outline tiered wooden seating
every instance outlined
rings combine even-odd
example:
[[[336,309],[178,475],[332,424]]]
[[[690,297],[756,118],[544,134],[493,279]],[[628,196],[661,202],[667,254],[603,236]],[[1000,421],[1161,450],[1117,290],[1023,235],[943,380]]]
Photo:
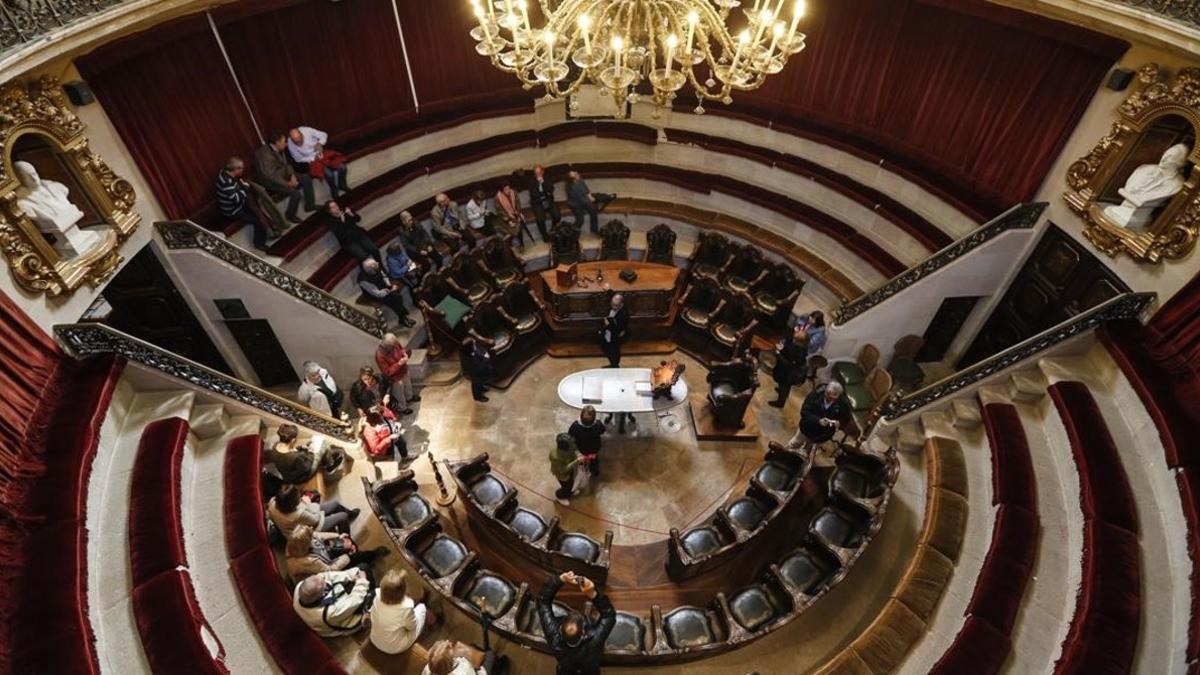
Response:
[[[187,567],[181,513],[181,472],[189,426],[182,418],[154,421],[143,430],[131,476],[130,545],[129,553],[133,587],[132,606],[144,652],[153,672],[187,672],[225,674],[229,672],[223,661],[223,649],[199,607]],[[212,654],[205,642],[205,636],[217,645],[217,654]]]
[[[491,472],[488,454],[483,453],[470,460],[448,463],[460,496],[464,501],[472,524],[484,537],[496,541],[549,571],[572,570],[602,584],[607,579],[610,564],[613,533],[607,530],[602,543],[584,534],[562,530],[557,515],[549,519],[519,504],[518,491]]]
[[[100,428],[125,362],[118,358],[94,358],[82,364],[63,363],[65,378],[59,386],[67,386],[47,425],[43,451],[39,454],[46,468],[30,498],[26,514],[30,533],[25,553],[28,563],[12,584],[11,597],[17,605],[15,614],[21,620],[12,622],[10,647],[14,673],[99,673],[94,635],[87,614],[87,504],[88,482],[99,439]]]
[[[243,605],[264,644],[279,668],[286,674],[344,675],[346,671],[324,642],[294,613],[292,595],[284,584],[268,540],[264,516],[264,501],[261,489],[261,438],[255,435],[234,438],[227,446],[224,467],[224,508],[225,536],[231,571]]]
[[[895,671],[924,633],[951,578],[963,541],[967,511],[966,495],[968,488],[965,464],[959,444],[942,438],[934,438],[927,441],[925,449],[927,477],[926,509],[915,552],[900,581],[892,591],[883,609],[866,629],[835,657],[815,671],[821,675],[861,673],[885,673]],[[969,669],[943,672],[975,672]]]
[[[761,581],[737,590],[730,601],[722,592],[704,606],[684,605],[665,612],[655,603],[648,618],[618,610],[617,626],[606,643],[602,665],[627,665],[690,661],[740,647],[795,619],[844,577],[881,525],[895,480],[895,452],[889,449],[885,462],[889,467],[879,496],[866,501],[835,496],[814,519],[805,538],[764,571]],[[498,572],[487,570],[467,545],[444,532],[438,514],[419,493],[411,472],[405,472],[396,478],[375,483],[362,479],[369,505],[403,555],[431,586],[472,617],[484,610],[494,619],[493,629],[517,643],[548,652],[534,608],[536,589],[531,589],[528,582],[515,583]],[[486,472],[477,480],[460,487],[466,500],[478,499],[477,505],[467,507],[488,517],[501,512],[514,490]],[[778,492],[786,485],[786,476],[774,468],[758,471],[758,482]],[[564,615],[568,607],[556,602],[555,614]],[[783,547],[792,544],[784,538],[774,544]]]
[[[1145,347],[1145,328],[1134,320],[1107,323],[1098,334],[1134,389],[1154,422],[1163,445],[1166,464],[1177,471],[1175,475],[1188,528],[1187,537],[1192,568],[1191,587],[1191,607],[1186,657],[1193,666],[1200,662],[1200,444],[1191,440],[1197,426],[1180,401],[1174,385],[1178,374],[1166,371],[1151,358]]]
[[[793,520],[806,501],[798,496],[812,466],[811,453],[792,450],[772,441],[760,466],[751,474],[745,495],[719,509],[709,523],[688,530],[682,534],[677,528],[671,528],[668,543],[667,572],[675,580],[688,579],[717,568],[735,559],[744,559],[743,553],[756,541],[772,539],[794,524]]]
[[[1115,445],[1103,421],[1103,416],[1085,384],[1067,381],[1050,385],[1049,391],[1066,429],[1080,477],[1080,496],[1084,519],[1083,578],[1074,616],[1060,658],[1055,667],[1055,673],[1123,673],[1132,671],[1137,648],[1142,600],[1137,515],[1130,486]]]
[[[993,502],[997,507],[991,542],[966,612],[967,619],[961,631],[936,665],[933,672],[942,675],[962,672],[963,667],[982,673],[998,673],[1012,650],[1011,638],[1024,592],[1033,571],[1039,543],[1040,527],[1035,478],[1031,455],[1017,409],[1009,404],[990,403],[983,407],[983,419],[991,450],[993,485]]]

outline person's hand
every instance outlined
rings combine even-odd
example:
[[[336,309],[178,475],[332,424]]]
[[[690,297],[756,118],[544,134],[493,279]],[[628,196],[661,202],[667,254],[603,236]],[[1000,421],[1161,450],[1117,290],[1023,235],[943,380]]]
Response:
[[[301,499],[302,503],[309,504],[311,504],[312,500],[310,496],[307,494],[302,494]]]
[[[395,441],[399,439],[403,436],[402,432],[395,432],[389,436],[389,440],[394,442]]]
[[[382,399],[383,405],[386,406],[390,403],[391,398],[390,394],[385,394]]]
[[[362,569],[357,567],[356,572],[356,579],[365,579],[366,577],[366,572]]]
[[[586,577],[580,577],[581,581],[579,583],[581,591],[586,595],[592,598],[595,594],[595,585],[593,581]]]
[[[345,207],[344,209],[343,207],[343,212],[347,215],[354,215],[354,214],[353,210],[349,207]]]
[[[288,186],[292,188],[298,187],[299,183],[299,182],[297,178],[293,177],[288,181]]]
[[[827,418],[820,418],[818,423],[822,426],[830,426],[830,422],[832,421]]]
[[[567,571],[562,573],[558,578],[565,583],[569,583],[573,584],[578,583],[577,579],[577,575],[572,571]]]

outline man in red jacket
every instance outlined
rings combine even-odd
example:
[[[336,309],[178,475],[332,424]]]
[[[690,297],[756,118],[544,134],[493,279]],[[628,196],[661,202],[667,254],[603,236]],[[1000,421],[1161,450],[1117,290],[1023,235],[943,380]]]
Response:
[[[380,372],[391,382],[391,393],[393,398],[404,408],[410,407],[410,403],[421,401],[421,396],[415,394],[408,368],[410,354],[393,333],[386,333],[375,353],[375,360]]]

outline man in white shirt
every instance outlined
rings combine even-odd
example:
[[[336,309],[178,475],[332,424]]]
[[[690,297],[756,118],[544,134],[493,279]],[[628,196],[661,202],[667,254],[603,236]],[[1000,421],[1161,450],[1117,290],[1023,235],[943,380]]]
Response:
[[[486,195],[483,190],[476,190],[465,207],[465,211],[469,226],[477,241],[493,233],[487,222],[490,213],[487,207]]]
[[[300,404],[309,406],[315,411],[328,416],[337,417],[340,413],[343,396],[329,372],[314,361],[307,361],[303,363],[304,378],[298,390],[297,399]]]
[[[368,596],[372,593],[370,581],[365,572],[357,567],[348,570],[324,572],[307,578],[296,586],[293,605],[296,612],[314,632],[323,637],[333,637],[352,634],[363,628],[367,611],[365,606]]]
[[[319,174],[313,177],[323,176],[330,190],[331,198],[336,199],[339,193],[348,191],[347,176],[347,167],[345,161],[345,156],[325,148],[328,137],[326,132],[307,126],[299,126],[290,130],[288,134],[287,146],[290,156],[299,170],[313,176],[312,166],[314,162],[320,170]]]

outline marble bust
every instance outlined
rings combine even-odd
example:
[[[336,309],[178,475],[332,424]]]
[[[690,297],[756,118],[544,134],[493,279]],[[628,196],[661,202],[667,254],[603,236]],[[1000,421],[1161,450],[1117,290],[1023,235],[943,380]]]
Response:
[[[1149,224],[1154,210],[1162,206],[1182,190],[1184,183],[1183,169],[1187,162],[1189,148],[1183,144],[1177,144],[1167,149],[1157,164],[1148,164],[1137,167],[1132,173],[1126,184],[1117,191],[1124,200],[1120,205],[1108,205],[1103,210],[1104,216],[1113,223],[1126,228],[1139,229]]]
[[[68,198],[69,188],[61,183],[41,179],[33,165],[23,161],[15,161],[12,166],[21,186],[16,191],[17,205],[44,234],[52,235],[55,239],[53,247],[62,257],[69,258],[85,253],[101,241],[101,237],[97,233],[80,230],[77,223],[85,215]]]

